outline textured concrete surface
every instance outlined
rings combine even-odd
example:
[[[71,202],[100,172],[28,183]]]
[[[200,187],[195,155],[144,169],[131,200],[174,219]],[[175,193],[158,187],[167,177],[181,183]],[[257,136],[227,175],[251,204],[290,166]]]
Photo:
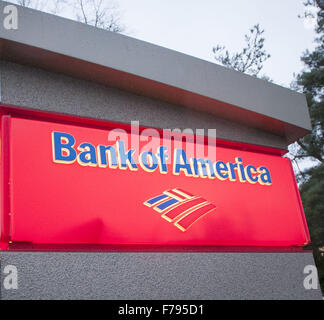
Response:
[[[305,266],[314,264],[312,253],[138,253],[7,253],[1,253],[1,271],[7,265],[15,265],[18,270],[18,290],[5,290],[2,286],[1,299],[186,299],[321,299],[321,294],[319,290],[305,290],[303,285],[304,277],[303,271]],[[3,282],[3,271],[2,273],[1,286]]]
[[[1,97],[1,103],[49,111],[120,122],[129,124],[133,120],[140,120],[140,125],[153,127],[174,129],[197,128],[205,129],[206,135],[208,129],[216,129],[218,138],[280,148],[286,148],[285,138],[260,130],[221,119],[213,115],[195,111],[191,109],[170,104],[101,85],[95,84],[89,81],[79,80],[66,76],[44,71],[40,69],[29,67],[3,61],[0,61]]]
[[[181,89],[181,94],[191,93],[226,103],[227,107],[214,105],[226,114],[226,108],[233,106],[236,111],[245,110],[256,114],[260,114],[306,129],[311,129],[310,121],[305,96],[290,90],[227,68],[142,41],[119,34],[96,28],[80,23],[26,8],[18,7],[19,19],[19,25],[17,30],[6,30],[0,23],[0,38],[10,43],[11,47],[18,43],[34,47],[37,53],[37,49],[49,52],[53,52],[114,70],[120,71],[123,75],[118,76],[133,75],[141,79],[146,79],[158,86],[160,83],[161,92],[167,86]],[[6,2],[0,1],[0,11],[2,12]],[[189,104],[191,99],[181,99],[185,104]],[[60,67],[60,60],[56,59],[53,63]],[[3,45],[3,51],[7,50],[9,46]],[[92,77],[100,76],[100,71]]]

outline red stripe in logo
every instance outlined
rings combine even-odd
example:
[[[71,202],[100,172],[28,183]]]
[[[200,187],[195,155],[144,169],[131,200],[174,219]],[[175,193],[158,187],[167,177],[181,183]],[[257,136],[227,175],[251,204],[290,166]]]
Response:
[[[184,216],[178,220],[175,224],[180,230],[185,231],[194,223],[198,221],[201,217],[209,213],[215,209],[216,208],[212,203],[208,204],[198,208]]]

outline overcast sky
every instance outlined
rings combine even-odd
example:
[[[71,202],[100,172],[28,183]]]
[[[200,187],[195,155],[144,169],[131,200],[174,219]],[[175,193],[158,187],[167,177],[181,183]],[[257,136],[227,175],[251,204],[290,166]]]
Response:
[[[223,44],[232,51],[240,50],[244,44],[244,36],[254,24],[259,23],[265,30],[265,47],[272,57],[265,63],[263,72],[269,76],[278,84],[289,85],[293,78],[293,73],[301,70],[303,66],[299,59],[306,48],[313,49],[315,33],[311,28],[307,28],[303,20],[297,17],[304,12],[303,0],[180,0],[118,0],[122,15],[122,19],[128,30],[128,35],[143,40],[191,55],[214,63],[212,48],[217,44]]]
[[[301,71],[303,67],[300,57],[305,50],[314,48],[314,41],[315,35],[314,28],[298,17],[305,12],[304,0],[156,0],[104,0],[104,3],[116,3],[119,7],[122,17],[122,23],[127,27],[126,34],[132,37],[146,41],[212,62],[216,62],[213,57],[212,48],[218,44],[224,45],[232,52],[241,51],[244,45],[244,36],[252,26],[258,23],[265,29],[265,49],[271,54],[271,58],[265,62],[264,67],[260,75],[266,74],[278,84],[288,86],[293,79],[293,74]],[[64,6],[58,14],[72,19],[75,14],[72,6]],[[33,0],[32,3],[45,3],[44,7],[50,7],[51,0]],[[67,3],[72,3],[72,0],[68,0]],[[17,3],[17,0],[10,0]]]

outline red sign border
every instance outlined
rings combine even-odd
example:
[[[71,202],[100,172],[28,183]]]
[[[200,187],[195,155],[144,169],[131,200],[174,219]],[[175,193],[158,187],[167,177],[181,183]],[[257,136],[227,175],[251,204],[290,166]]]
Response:
[[[81,117],[51,112],[47,112],[14,106],[0,104],[1,130],[1,151],[0,194],[1,205],[0,210],[0,250],[21,251],[55,251],[59,252],[64,251],[93,251],[97,252],[104,251],[115,251],[132,252],[136,251],[153,252],[159,251],[164,252],[247,252],[297,252],[306,251],[301,247],[297,246],[283,247],[242,247],[238,246],[232,247],[226,246],[186,246],[184,251],[184,246],[172,246],[150,245],[141,246],[137,245],[99,245],[43,244],[21,243],[12,243],[10,240],[10,217],[9,184],[9,142],[10,118],[13,117],[33,120],[37,120],[91,128],[107,129],[111,129],[117,126],[125,131],[130,132],[131,128],[130,124],[123,124],[114,122]],[[287,150],[262,146],[240,142],[224,140],[216,138],[217,145],[224,147],[234,147],[241,150],[277,155],[283,155],[287,153]],[[310,237],[304,212],[295,176],[290,162],[290,167],[296,193],[301,211],[308,244],[310,243]],[[139,126],[140,132],[150,127]],[[156,129],[161,133],[163,129]],[[207,136],[205,140],[207,143]]]

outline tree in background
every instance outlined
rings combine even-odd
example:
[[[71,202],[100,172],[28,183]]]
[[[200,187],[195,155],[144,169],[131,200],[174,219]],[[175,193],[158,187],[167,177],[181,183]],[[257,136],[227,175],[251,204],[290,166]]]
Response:
[[[324,75],[323,71],[324,61],[324,25],[324,0],[310,0],[305,3],[306,7],[311,6],[317,6],[318,8],[317,23],[316,32],[318,36],[315,40],[318,45],[312,53],[307,49],[301,59],[304,63],[307,69],[297,76],[297,80],[295,84],[294,89],[304,93],[306,95],[313,129],[311,133],[305,137],[297,141],[295,146],[291,151],[294,160],[309,158],[313,159],[319,165],[323,165],[324,157],[324,110],[323,91]],[[307,179],[307,174],[298,178],[304,183]],[[308,17],[311,13],[306,10],[305,17]]]
[[[215,56],[216,61],[220,62],[223,66],[254,76],[258,76],[263,67],[263,63],[271,56],[265,51],[264,46],[265,39],[263,36],[265,30],[261,29],[258,23],[249,30],[249,34],[245,34],[245,39],[246,45],[241,52],[233,53],[232,54],[223,46],[218,44],[217,46],[213,48],[213,52]],[[269,78],[265,76],[262,77],[266,80],[269,80]]]
[[[119,12],[117,3],[113,0],[9,0],[9,1],[23,6],[50,13],[60,15],[67,12],[71,13],[72,18],[92,26],[119,33],[125,31],[125,27],[121,22],[120,12]]]
[[[317,8],[317,25],[315,29],[317,36],[315,40],[317,44],[316,48],[311,52],[308,49],[301,58],[305,65],[306,69],[298,75],[295,87],[306,95],[312,124],[312,132],[303,138],[298,140],[294,145],[290,147],[290,156],[298,167],[298,162],[307,159],[314,160],[314,165],[309,169],[303,170],[299,170],[297,177],[300,184],[300,191],[311,236],[315,260],[319,271],[319,275],[322,289],[324,292],[324,257],[320,251],[324,246],[324,88],[324,0],[310,0],[305,2],[306,10],[304,17],[314,16],[313,10],[309,10],[309,8]]]
[[[120,15],[117,9],[117,4],[111,1],[97,0],[77,0],[74,6],[76,10],[77,20],[94,26],[100,28],[115,32],[124,32],[125,28],[120,21]]]
[[[31,8],[36,10],[43,11],[54,14],[58,14],[62,7],[66,2],[66,0],[16,0],[7,0],[10,2],[15,3],[22,6]]]

